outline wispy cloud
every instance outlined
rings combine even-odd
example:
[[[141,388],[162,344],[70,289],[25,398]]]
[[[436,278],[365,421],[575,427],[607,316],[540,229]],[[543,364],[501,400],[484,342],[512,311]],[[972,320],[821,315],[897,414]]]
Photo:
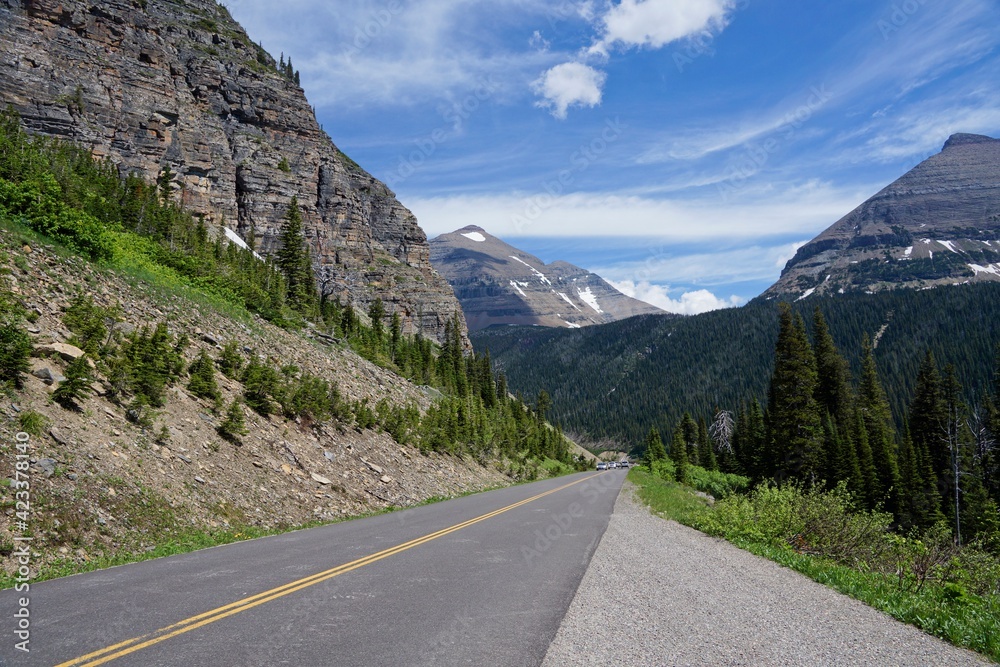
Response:
[[[453,231],[474,221],[497,236],[555,236],[574,237],[599,236],[654,236],[675,241],[748,239],[757,237],[793,234],[814,235],[850,211],[872,193],[854,188],[837,188],[818,181],[796,186],[772,186],[765,191],[744,193],[743,197],[726,202],[710,194],[693,198],[672,199],[637,196],[627,192],[602,194],[578,193],[557,197],[543,191],[539,193],[476,194],[428,198],[411,197],[406,201],[430,236]]]
[[[776,279],[787,262],[806,241],[802,239],[794,242],[780,240],[772,244],[754,243],[739,247],[703,245],[699,247],[676,246],[668,240],[646,240],[648,256],[635,260],[592,267],[593,271],[608,280],[617,283],[673,285],[693,285],[708,288],[739,283],[770,282]]]
[[[552,8],[545,0],[495,0],[489,3],[476,3],[469,0],[393,0],[320,3],[313,0],[289,0],[282,4],[282,12],[275,12],[273,3],[257,0],[230,0],[227,5],[252,36],[276,55],[280,51],[294,57],[294,63],[310,93],[310,100],[320,107],[335,105],[340,110],[373,105],[404,106],[447,98],[448,94],[468,90],[488,78],[509,98],[524,98],[531,94],[527,85],[545,68],[566,59],[567,54],[537,48],[525,40],[518,43],[505,38],[508,32],[542,24]]]
[[[961,79],[967,68],[986,60],[996,67],[995,49],[1000,43],[1000,33],[991,27],[995,24],[996,4],[987,0],[972,0],[960,3],[919,3],[913,12],[893,16],[900,4],[886,5],[884,15],[874,12],[871,19],[843,37],[834,52],[846,55],[833,67],[776,93],[782,97],[780,102],[748,109],[721,103],[720,112],[698,124],[671,128],[652,140],[650,147],[636,156],[637,164],[652,164],[673,161],[696,161],[717,154],[736,151],[776,135],[787,135],[788,128],[806,113],[813,132],[796,132],[795,141],[810,138],[832,123],[840,123],[836,115],[856,114],[874,99],[880,107],[869,112],[885,118],[884,133],[865,141],[864,149],[872,151],[870,158],[888,160],[926,151],[941,144],[948,134],[965,126],[983,130],[995,126],[996,101],[981,95],[963,104],[954,94],[940,97],[935,104],[920,103],[920,110],[902,118],[893,109],[893,102],[898,102],[948,75]],[[874,130],[879,124],[871,123],[851,131],[854,138]],[[911,136],[890,137],[895,127],[901,135],[910,132]],[[975,74],[975,79],[984,80],[983,71]],[[888,23],[891,31],[879,26]]]

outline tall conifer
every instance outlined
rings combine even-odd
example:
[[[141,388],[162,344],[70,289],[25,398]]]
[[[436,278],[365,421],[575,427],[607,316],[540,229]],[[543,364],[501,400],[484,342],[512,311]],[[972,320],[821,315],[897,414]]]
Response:
[[[780,304],[779,334],[776,349],[775,366],[769,394],[769,436],[774,457],[775,478],[780,480],[787,478],[816,481],[821,479],[825,462],[820,414],[815,398],[817,375],[815,360],[801,317],[794,314],[788,304]]]
[[[857,400],[868,437],[878,481],[878,485],[875,490],[879,499],[884,501],[888,510],[895,513],[899,511],[899,496],[900,480],[894,440],[894,429],[888,403],[878,375],[871,343],[866,334],[862,343],[862,373]]]

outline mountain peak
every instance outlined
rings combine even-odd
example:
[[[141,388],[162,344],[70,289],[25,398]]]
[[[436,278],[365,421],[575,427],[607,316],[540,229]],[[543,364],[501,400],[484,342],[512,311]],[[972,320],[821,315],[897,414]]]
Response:
[[[947,150],[952,147],[960,145],[975,144],[984,144],[994,142],[1000,142],[1000,139],[996,139],[985,135],[966,133],[957,133],[950,136],[944,145],[942,150]]]
[[[1000,140],[977,134],[952,134],[939,154],[933,155],[878,192],[797,251],[786,266],[778,282],[766,291],[767,296],[794,295],[801,299],[811,295],[857,291],[870,292],[901,287],[916,289],[978,281],[1000,281]]]
[[[449,281],[463,308],[471,330],[479,330],[495,324],[522,324],[574,328],[613,321],[641,314],[662,313],[658,308],[624,295],[596,274],[562,261],[548,263],[491,235],[479,226],[470,225],[450,233],[442,234],[430,242],[432,262],[439,273]]]

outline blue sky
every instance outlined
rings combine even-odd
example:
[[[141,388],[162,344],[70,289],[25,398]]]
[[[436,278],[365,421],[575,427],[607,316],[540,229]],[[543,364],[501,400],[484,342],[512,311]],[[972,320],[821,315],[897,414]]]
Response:
[[[824,3],[783,0],[419,0],[286,1],[234,0],[224,3],[254,38],[273,54],[290,56],[323,127],[342,150],[387,184],[416,215],[430,238],[472,223],[548,261],[563,259],[599,273],[627,292],[675,312],[690,313],[747,302],[772,283],[794,250],[943,145],[954,131],[1000,135],[1000,0],[840,0]]]

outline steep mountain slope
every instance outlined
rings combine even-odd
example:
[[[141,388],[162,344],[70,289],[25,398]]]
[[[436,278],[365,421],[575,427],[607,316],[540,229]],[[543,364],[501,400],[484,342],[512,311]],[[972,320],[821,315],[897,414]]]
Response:
[[[461,303],[471,330],[483,329],[495,324],[522,324],[574,328],[624,319],[635,315],[661,313],[660,309],[622,294],[599,276],[566,262],[558,261],[549,264],[504,242],[476,226],[468,226],[457,231],[439,236],[430,241],[432,263],[451,285]]]
[[[640,444],[652,424],[669,433],[685,410],[710,419],[716,408],[735,410],[740,401],[756,398],[765,403],[778,327],[778,308],[775,300],[757,299],[745,306],[688,317],[645,316],[574,331],[528,327],[496,327],[471,334],[477,351],[489,350],[494,361],[507,373],[510,388],[529,397],[546,388],[554,403],[549,417],[569,431],[620,439],[627,447]],[[866,334],[878,341],[875,356],[896,419],[910,402],[918,365],[925,351],[931,349],[940,364],[954,363],[959,379],[969,392],[981,398],[992,381],[994,352],[1000,337],[1000,284],[986,283],[929,290],[891,290],[873,294],[857,293],[808,299],[792,305],[809,322],[816,305],[823,311],[836,343],[852,364],[857,378],[862,337]]]
[[[93,560],[128,553],[137,554],[191,539],[192,532],[224,532],[235,540],[259,530],[285,529],[314,521],[326,522],[347,516],[505,484],[508,478],[495,465],[485,466],[467,457],[443,455],[400,444],[382,429],[335,420],[324,422],[245,410],[248,433],[234,441],[218,433],[225,411],[192,393],[186,377],[167,388],[164,405],[148,414],[149,424],[136,423],[131,406],[111,397],[112,380],[101,376],[74,410],[53,402],[53,392],[69,372],[66,313],[75,293],[84,292],[100,307],[120,306],[121,320],[110,329],[122,335],[166,321],[170,334],[190,341],[182,353],[187,367],[203,352],[216,359],[225,344],[234,343],[244,361],[252,358],[323,378],[338,387],[343,400],[416,406],[423,411],[431,404],[429,392],[364,359],[346,348],[308,339],[248,315],[219,310],[218,302],[184,291],[173,293],[160,286],[134,282],[4,228],[0,217],[0,301],[7,289],[30,310],[27,331],[36,350],[21,390],[7,393],[0,411],[0,454],[14,462],[17,431],[31,431],[28,443],[34,560],[33,575],[57,561],[74,570]],[[215,373],[223,404],[239,399],[246,389],[241,381]],[[12,535],[14,512],[0,516],[0,531]],[[3,559],[0,578],[16,570],[15,560]]]
[[[29,131],[73,140],[112,160],[123,173],[139,173],[172,189],[175,201],[246,238],[253,232],[258,250],[275,251],[281,223],[292,197],[298,199],[318,281],[323,292],[348,299],[363,311],[378,296],[389,313],[399,312],[405,330],[441,340],[447,320],[460,309],[449,286],[431,267],[426,237],[414,217],[387,188],[338,150],[317,122],[294,72],[278,63],[250,39],[224,8],[211,0],[106,0],[99,3],[46,0],[0,0],[0,105],[13,104]]]
[[[800,249],[787,264],[779,280],[766,292],[765,296],[877,290],[901,287],[917,288],[956,283],[1000,280],[1000,140],[980,135],[957,134],[948,139],[941,153],[929,158],[891,184]]]

